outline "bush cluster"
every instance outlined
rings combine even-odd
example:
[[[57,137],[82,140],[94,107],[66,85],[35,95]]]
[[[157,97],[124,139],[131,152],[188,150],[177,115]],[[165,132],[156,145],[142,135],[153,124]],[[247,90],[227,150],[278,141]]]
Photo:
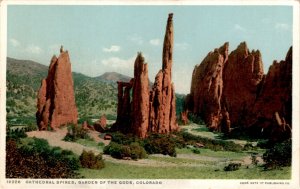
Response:
[[[20,147],[17,146],[17,140],[9,139],[6,144],[6,177],[9,178],[75,178],[78,176],[74,171],[80,168],[80,163],[77,156],[70,151],[64,150],[58,147],[50,147],[46,140],[34,138],[25,145],[23,145]]]
[[[130,145],[126,145],[120,144],[113,142],[112,142],[107,146],[105,146],[103,150],[104,154],[108,154],[115,158],[120,159],[127,158],[131,157],[130,158],[135,160],[138,159],[142,159],[147,157],[147,154],[144,148],[139,145],[139,143],[131,143]]]
[[[101,169],[105,167],[104,161],[101,153],[97,155],[96,155],[91,151],[86,152],[88,151],[83,150],[83,151],[79,158],[81,166],[84,168],[95,169]]]
[[[291,139],[290,139],[280,143],[275,143],[273,147],[269,149],[267,149],[265,153],[263,155],[263,159],[265,163],[265,169],[270,169],[282,167],[287,166],[291,166],[292,150],[292,143]]]
[[[13,139],[15,140],[19,140],[21,138],[26,138],[27,136],[27,135],[23,129],[20,130],[18,129],[14,130],[8,130],[6,137],[6,140]]]
[[[148,137],[149,138],[144,139],[143,144],[144,147],[146,151],[150,154],[159,154],[168,155],[174,157],[176,157],[176,149],[175,151],[176,144],[175,142],[170,135],[153,134]]]
[[[66,141],[73,141],[73,142],[79,139],[91,139],[87,132],[87,130],[86,130],[80,126],[77,126],[73,124],[72,124],[68,126],[68,132],[64,138],[63,140]]]
[[[234,171],[238,170],[241,166],[241,163],[232,163],[228,164],[228,165],[224,167],[224,171]]]

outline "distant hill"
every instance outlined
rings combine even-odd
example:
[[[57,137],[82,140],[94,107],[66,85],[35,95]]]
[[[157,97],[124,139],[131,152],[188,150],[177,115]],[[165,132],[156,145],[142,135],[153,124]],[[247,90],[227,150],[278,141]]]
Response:
[[[132,78],[128,76],[115,72],[106,72],[100,76],[94,78],[96,79],[109,82],[116,82],[118,81],[129,82]]]
[[[36,111],[36,96],[41,83],[41,80],[47,76],[48,70],[48,66],[43,65],[36,62],[25,60],[19,60],[7,57],[7,80],[6,84],[7,88],[7,105],[6,109],[8,118],[34,118]],[[117,87],[116,83],[110,83],[78,73],[73,72],[75,96],[80,118],[85,117],[100,117],[101,114],[116,116],[117,98]]]

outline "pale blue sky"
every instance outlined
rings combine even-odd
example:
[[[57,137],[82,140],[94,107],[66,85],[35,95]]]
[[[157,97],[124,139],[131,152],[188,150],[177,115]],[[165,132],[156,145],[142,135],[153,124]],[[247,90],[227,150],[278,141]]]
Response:
[[[58,54],[60,45],[63,44],[65,49],[69,50],[73,71],[82,73],[91,76],[97,76],[109,71],[114,71],[131,76],[133,75],[133,65],[137,52],[141,51],[144,55],[149,67],[149,76],[152,81],[161,67],[162,46],[168,13],[173,11],[174,32],[173,79],[177,93],[189,93],[192,72],[195,65],[200,63],[208,52],[228,41],[230,50],[234,50],[240,42],[246,41],[250,50],[257,49],[261,51],[264,64],[265,74],[274,60],[280,60],[284,59],[288,49],[292,44],[292,6],[286,6],[56,6],[8,5],[8,57],[33,60],[48,65],[53,54]]]

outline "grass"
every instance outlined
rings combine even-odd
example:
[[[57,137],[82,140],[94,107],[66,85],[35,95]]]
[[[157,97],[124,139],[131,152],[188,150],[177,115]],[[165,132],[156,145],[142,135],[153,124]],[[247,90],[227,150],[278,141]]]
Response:
[[[101,151],[103,151],[103,147],[105,147],[100,145],[95,141],[90,139],[78,139],[77,138],[76,143],[83,145],[83,146],[92,147],[99,149]]]
[[[243,167],[236,171],[228,172],[223,171],[223,167],[220,167],[219,171],[215,171],[215,168],[207,167],[147,167],[147,168],[140,166],[122,164],[107,162],[105,162],[105,168],[101,170],[81,169],[78,172],[86,178],[121,179],[291,179],[291,172],[290,167],[285,167],[281,170],[263,171],[261,167],[256,167],[247,169]]]
[[[241,159],[247,156],[249,154],[244,152],[240,152],[222,151],[215,151],[208,149],[203,148],[198,150],[200,150],[200,152],[199,156],[206,156],[218,158],[222,158],[237,159]],[[177,154],[194,154],[191,149],[185,148],[181,148],[183,149],[176,149]]]
[[[150,156],[147,158],[154,160],[162,162],[174,163],[179,165],[180,167],[182,164],[189,165],[195,165],[195,166],[199,165],[208,166],[206,165],[212,166],[216,164],[217,162],[212,161],[208,161],[196,159],[183,158],[179,158],[169,157],[167,156],[165,157]]]

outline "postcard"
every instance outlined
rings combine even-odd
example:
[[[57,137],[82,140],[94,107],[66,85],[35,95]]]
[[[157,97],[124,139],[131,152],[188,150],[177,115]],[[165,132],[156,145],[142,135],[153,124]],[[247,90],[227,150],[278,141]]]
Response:
[[[1,164],[1,188],[299,188],[299,54],[299,1],[90,1],[23,1],[3,0],[1,4],[1,69],[0,106],[1,130],[0,134]]]

